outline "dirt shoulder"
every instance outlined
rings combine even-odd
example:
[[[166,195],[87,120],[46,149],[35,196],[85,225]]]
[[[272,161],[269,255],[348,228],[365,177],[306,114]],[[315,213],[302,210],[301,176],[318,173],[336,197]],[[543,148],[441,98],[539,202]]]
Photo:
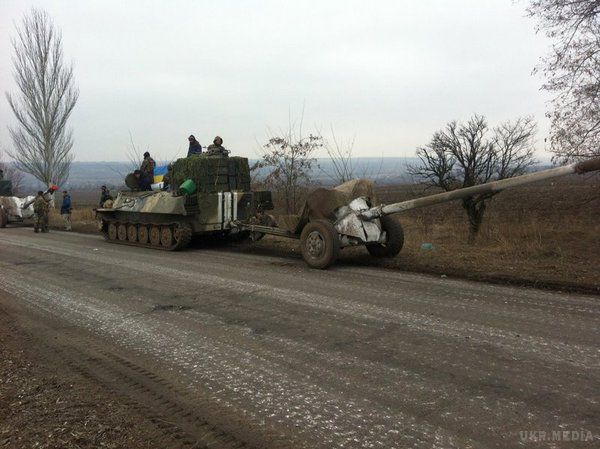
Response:
[[[145,448],[149,449],[185,447],[181,442],[166,435],[153,423],[123,398],[109,391],[73,368],[53,358],[51,353],[41,349],[26,328],[19,313],[6,306],[8,298],[0,291],[0,447],[17,449],[28,448]]]
[[[587,259],[583,257],[568,264],[562,263],[550,254],[542,255],[538,258],[530,257],[519,258],[489,249],[463,247],[459,250],[457,245],[439,246],[435,245],[433,250],[423,250],[415,244],[408,244],[395,259],[377,259],[369,256],[364,247],[343,249],[337,264],[359,266],[370,266],[393,270],[421,273],[508,285],[531,287],[570,292],[600,294],[600,274]],[[232,250],[253,254],[275,255],[285,257],[300,257],[299,241],[276,237],[269,237],[257,242],[227,246]]]

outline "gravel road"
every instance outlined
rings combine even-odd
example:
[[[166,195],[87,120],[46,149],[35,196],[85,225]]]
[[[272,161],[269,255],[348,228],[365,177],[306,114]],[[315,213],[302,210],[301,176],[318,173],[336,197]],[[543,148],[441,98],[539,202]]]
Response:
[[[325,271],[310,270],[298,259],[241,254],[228,250],[194,248],[177,254],[105,243],[100,237],[71,233],[34,234],[29,228],[0,229],[0,303],[25,317],[38,343],[70,366],[74,366],[158,416],[183,435],[181,445],[200,442],[210,447],[409,448],[564,447],[597,447],[600,432],[600,298],[494,285],[369,268],[341,266]]]

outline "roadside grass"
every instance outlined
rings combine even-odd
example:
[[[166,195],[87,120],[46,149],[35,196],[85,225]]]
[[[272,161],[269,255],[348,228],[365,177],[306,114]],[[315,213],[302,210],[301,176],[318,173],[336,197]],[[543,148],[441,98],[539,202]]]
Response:
[[[94,233],[98,232],[97,222],[95,218],[95,212],[91,206],[83,206],[73,208],[71,216],[72,226],[73,232]],[[58,229],[64,229],[64,222],[58,207],[57,209],[51,210],[49,217],[49,224],[51,228]]]
[[[346,248],[341,253],[339,264],[381,267],[482,280],[600,293],[600,175],[584,179],[572,177],[552,183],[542,183],[500,193],[489,204],[479,236],[473,244],[469,243],[466,215],[457,201],[417,210],[408,211],[398,216],[405,230],[405,245],[399,256],[393,259],[376,259],[368,255],[365,248]],[[285,257],[299,257],[299,241],[268,236],[258,242],[229,245],[235,251],[278,255]],[[378,191],[379,201],[387,204],[430,193],[415,185],[379,186]],[[97,232],[92,204],[77,203],[77,192],[71,192],[76,206],[72,214],[73,230],[79,232]],[[62,228],[62,220],[56,211],[51,216],[51,226]]]

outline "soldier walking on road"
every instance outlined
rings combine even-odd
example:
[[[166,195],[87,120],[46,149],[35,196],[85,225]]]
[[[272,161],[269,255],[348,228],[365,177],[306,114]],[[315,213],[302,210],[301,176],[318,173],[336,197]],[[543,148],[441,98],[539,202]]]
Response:
[[[49,202],[44,196],[44,192],[39,190],[33,204],[34,211],[36,215],[34,226],[34,232],[48,232],[48,224]]]
[[[60,213],[63,218],[65,226],[65,231],[71,231],[71,210],[72,212],[71,198],[67,191],[63,191],[63,201],[61,207]]]

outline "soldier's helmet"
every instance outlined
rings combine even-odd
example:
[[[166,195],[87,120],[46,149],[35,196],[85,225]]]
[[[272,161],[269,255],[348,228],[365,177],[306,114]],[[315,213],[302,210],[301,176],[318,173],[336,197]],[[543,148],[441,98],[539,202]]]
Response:
[[[220,136],[216,136],[213,141],[214,144],[218,146],[221,146],[223,144],[223,140]]]

